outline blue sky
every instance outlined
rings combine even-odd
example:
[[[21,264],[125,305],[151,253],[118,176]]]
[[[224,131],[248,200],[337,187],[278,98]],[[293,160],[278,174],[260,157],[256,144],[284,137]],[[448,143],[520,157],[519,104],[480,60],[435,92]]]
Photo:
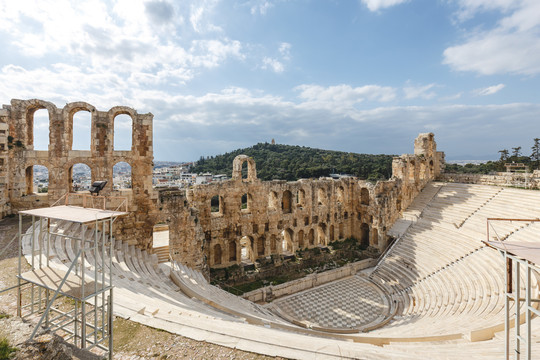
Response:
[[[85,101],[104,111],[115,105],[131,106],[141,113],[154,113],[154,156],[156,160],[194,160],[203,155],[214,155],[266,141],[353,152],[399,154],[412,152],[413,140],[418,133],[434,131],[439,148],[451,159],[497,158],[499,149],[523,146],[523,153],[529,156],[533,138],[540,137],[540,0],[257,0],[115,1],[93,0],[83,1],[48,0],[22,1],[0,0],[0,103],[9,104],[10,99],[41,98],[62,107],[66,102]],[[36,144],[47,140],[46,125],[36,125]],[[75,143],[87,142],[76,133]]]

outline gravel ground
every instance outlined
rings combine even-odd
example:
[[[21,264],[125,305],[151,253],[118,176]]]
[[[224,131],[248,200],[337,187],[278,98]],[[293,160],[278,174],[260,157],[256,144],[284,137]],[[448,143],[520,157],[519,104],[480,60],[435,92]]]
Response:
[[[273,357],[266,356],[229,348],[204,342],[197,341],[161,330],[154,329],[128,320],[118,318],[114,319],[114,359],[123,360],[162,359],[236,359],[240,360],[255,359],[274,359]],[[16,284],[17,262],[17,241],[4,252],[2,252],[11,239],[18,233],[18,217],[0,219],[0,290]],[[9,314],[14,316],[0,319],[0,337],[7,337],[12,345],[20,344],[29,337],[33,327],[29,324],[15,317],[16,311],[16,291],[0,294],[0,313]],[[29,219],[25,219],[23,226],[25,230],[30,224]],[[24,269],[30,269],[26,263]]]

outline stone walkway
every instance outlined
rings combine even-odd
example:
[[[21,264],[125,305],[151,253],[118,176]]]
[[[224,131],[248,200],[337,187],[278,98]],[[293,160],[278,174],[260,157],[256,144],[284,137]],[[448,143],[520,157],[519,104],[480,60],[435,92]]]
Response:
[[[295,320],[307,322],[320,327],[335,329],[358,329],[374,321],[388,312],[389,304],[383,292],[367,280],[359,276],[354,276],[327,284],[311,289],[274,301],[273,305]]]

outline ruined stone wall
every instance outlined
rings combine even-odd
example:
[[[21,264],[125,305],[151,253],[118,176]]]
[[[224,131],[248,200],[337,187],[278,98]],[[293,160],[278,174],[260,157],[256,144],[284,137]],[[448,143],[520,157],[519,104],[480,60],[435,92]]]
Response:
[[[0,216],[25,209],[51,205],[65,194],[72,191],[72,165],[83,162],[92,170],[92,181],[107,180],[108,184],[100,195],[111,196],[121,195],[128,198],[130,216],[118,219],[115,225],[115,236],[143,248],[152,248],[152,229],[157,222],[169,225],[170,254],[175,260],[206,272],[210,267],[219,268],[256,260],[263,257],[294,254],[296,250],[326,245],[334,241],[354,237],[366,246],[370,245],[381,250],[386,248],[388,241],[387,231],[425,185],[429,181],[440,175],[444,165],[444,154],[437,151],[433,133],[420,134],[415,141],[414,155],[403,155],[393,160],[393,178],[375,184],[351,177],[345,177],[337,180],[329,178],[263,182],[257,178],[255,161],[244,155],[237,156],[233,164],[233,177],[229,181],[195,186],[187,190],[164,190],[157,192],[152,189],[153,146],[152,135],[152,114],[140,114],[128,107],[114,107],[107,111],[100,111],[90,104],[83,102],[70,103],[60,109],[50,102],[34,100],[13,100],[0,111]],[[73,117],[79,111],[88,111],[91,115],[91,148],[87,151],[73,150]],[[114,117],[125,113],[133,119],[131,151],[114,150]],[[39,109],[46,109],[49,115],[49,151],[34,151],[34,113]],[[113,166],[119,162],[126,162],[132,166],[132,190],[113,191]],[[43,165],[49,169],[49,194],[36,194],[32,192],[33,165]]]
[[[433,133],[419,135],[415,142],[415,155],[403,155],[394,159],[392,179],[374,184],[350,176],[336,180],[331,178],[303,179],[292,182],[275,180],[264,182],[256,178],[256,165],[252,159],[244,155],[237,156],[233,164],[233,178],[228,181],[196,186],[186,191],[160,192],[159,206],[161,212],[161,220],[167,222],[170,228],[170,245],[173,258],[190,266],[203,269],[207,266],[215,268],[226,267],[274,255],[294,254],[296,250],[326,245],[331,242],[353,237],[362,243],[384,250],[388,242],[387,231],[425,185],[441,172],[445,156],[437,151]]]
[[[3,166],[0,159],[0,168],[8,175],[0,191],[2,196],[0,206],[8,206],[2,213],[15,212],[24,209],[46,206],[50,206],[68,192],[72,192],[72,165],[82,163],[90,167],[92,181],[107,179],[108,183],[99,195],[112,196],[126,195],[129,201],[130,216],[117,220],[117,238],[131,241],[145,247],[151,244],[153,220],[157,213],[155,207],[156,196],[152,188],[153,149],[152,144],[152,114],[140,114],[128,107],[114,107],[107,111],[99,111],[93,106],[84,102],[67,103],[63,108],[58,108],[52,103],[36,99],[28,100],[19,100],[13,99],[10,105],[5,105],[0,113],[0,143],[3,123],[7,124],[7,147],[0,147],[0,158],[4,160]],[[85,111],[91,113],[91,150],[73,150],[73,116],[80,111]],[[118,151],[114,149],[114,122],[116,115],[125,114],[132,118],[132,146],[130,151]],[[46,109],[49,116],[49,145],[46,151],[34,151],[34,113],[40,109]],[[125,162],[131,165],[133,190],[113,191],[113,166],[119,162]],[[47,166],[49,173],[49,190],[47,194],[35,194],[32,189],[33,165]]]

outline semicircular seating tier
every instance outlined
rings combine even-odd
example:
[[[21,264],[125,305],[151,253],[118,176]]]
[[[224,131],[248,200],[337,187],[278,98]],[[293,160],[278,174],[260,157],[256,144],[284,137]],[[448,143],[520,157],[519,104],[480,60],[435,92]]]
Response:
[[[361,296],[356,292],[349,295],[340,280],[328,285],[323,289],[316,288],[302,292],[303,303],[293,297],[265,305],[256,304],[228,293],[212,285],[197,271],[178,264],[158,264],[157,257],[124,242],[113,242],[113,249],[105,259],[95,259],[87,252],[86,265],[91,276],[94,263],[112,265],[115,315],[199,340],[269,355],[306,359],[317,357],[335,358],[412,359],[417,357],[460,359],[465,357],[491,359],[504,353],[503,325],[504,321],[504,263],[497,251],[485,247],[481,241],[486,239],[486,219],[495,217],[540,219],[540,192],[478,185],[431,183],[423,190],[389,232],[396,239],[374,268],[351,277],[346,284],[354,289],[372,287],[370,298],[365,300],[374,306],[362,309],[381,309],[377,316],[368,313],[365,319],[346,329],[312,325],[316,314],[333,320],[349,316],[362,317],[361,312],[351,312],[351,308],[340,308],[337,300],[321,307],[321,296]],[[56,235],[50,241],[49,266],[65,270],[75,257],[77,244],[68,236],[85,232],[85,239],[96,235],[92,228],[61,221],[51,221],[51,228]],[[496,222],[490,231],[491,238],[539,242],[540,222]],[[46,261],[37,249],[30,249],[29,235],[23,238],[23,251],[29,261]],[[540,335],[534,335],[533,348],[540,352]],[[538,298],[538,278],[534,277],[534,297]],[[540,331],[540,320],[533,319],[533,327]],[[26,234],[40,233],[38,224]],[[294,300],[303,312],[294,310]]]

